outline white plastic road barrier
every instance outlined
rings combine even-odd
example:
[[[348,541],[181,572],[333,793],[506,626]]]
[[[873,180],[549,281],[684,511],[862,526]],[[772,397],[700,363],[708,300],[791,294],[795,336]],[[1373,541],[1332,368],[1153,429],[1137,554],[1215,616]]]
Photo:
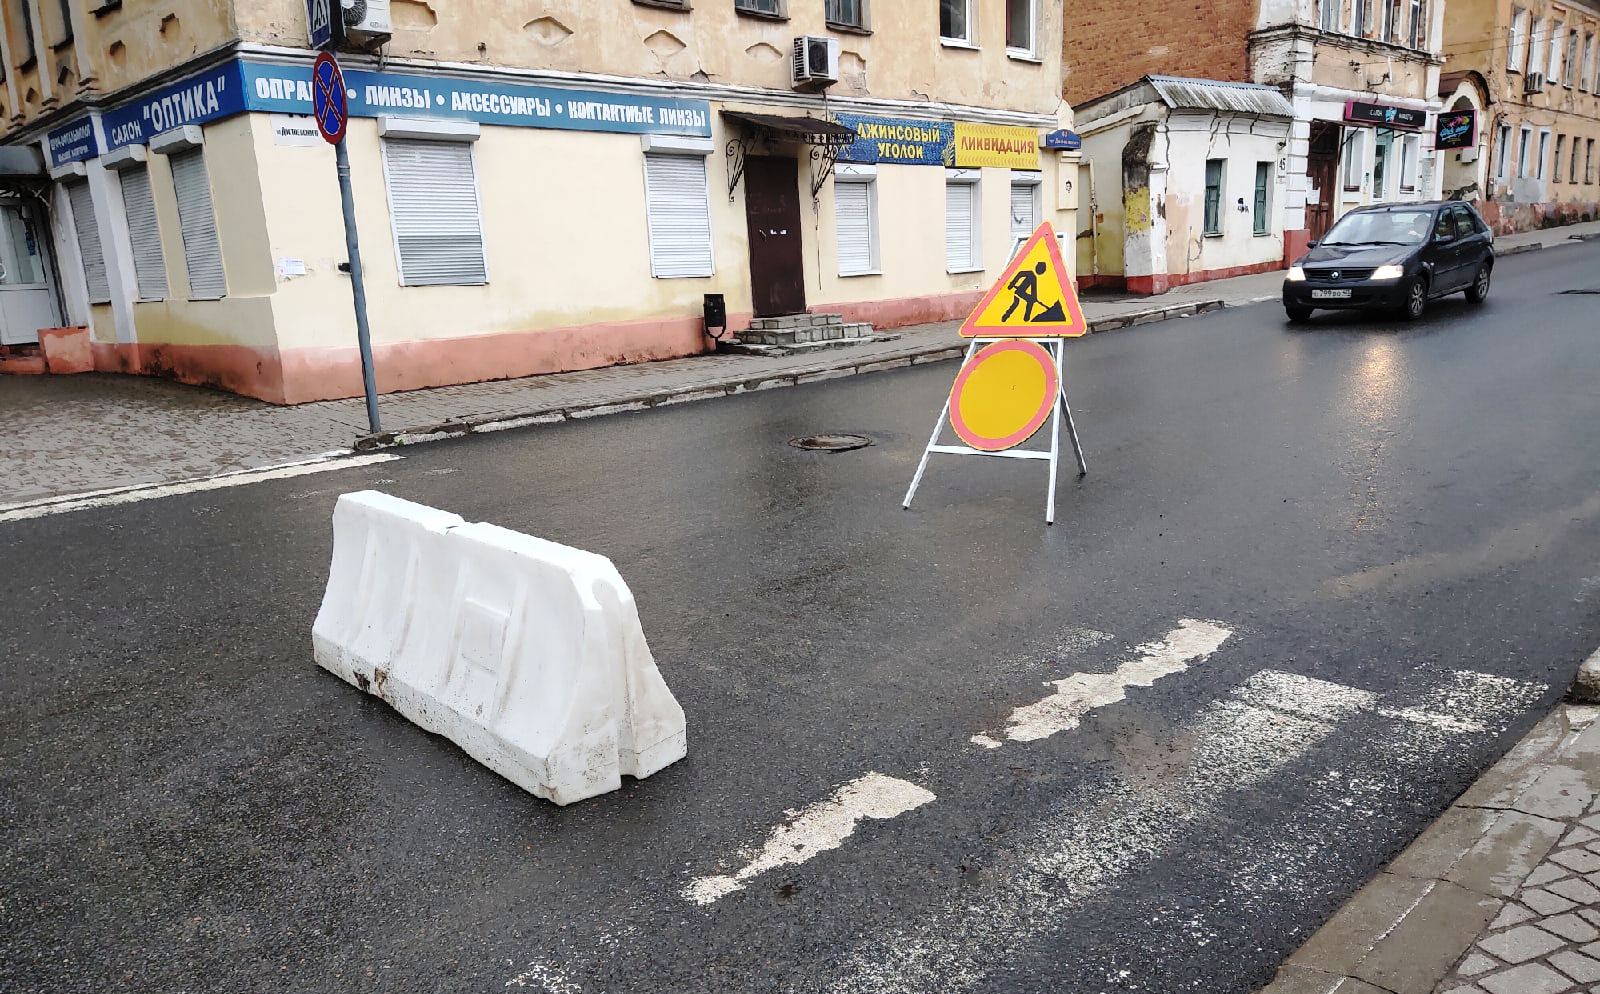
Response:
[[[645,639],[631,592],[611,562],[602,556],[456,516],[378,492],[368,491],[342,495],[334,513],[334,549],[328,587],[312,633],[316,663],[362,690],[380,697],[413,722],[450,739],[486,766],[535,794],[564,805],[619,788],[622,774],[643,778],[686,756],[685,715],[659,673]]]

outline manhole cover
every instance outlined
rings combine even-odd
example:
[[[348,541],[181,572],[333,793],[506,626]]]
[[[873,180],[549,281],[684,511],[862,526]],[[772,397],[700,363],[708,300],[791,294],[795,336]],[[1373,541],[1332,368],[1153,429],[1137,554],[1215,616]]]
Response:
[[[789,445],[804,450],[836,452],[850,451],[873,445],[872,440],[862,435],[850,434],[821,434],[790,439]]]

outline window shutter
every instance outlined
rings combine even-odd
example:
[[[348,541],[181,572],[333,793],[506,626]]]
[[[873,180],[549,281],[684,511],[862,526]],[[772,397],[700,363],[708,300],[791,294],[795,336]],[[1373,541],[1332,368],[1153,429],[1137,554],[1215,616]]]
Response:
[[[950,270],[972,269],[975,265],[973,240],[975,183],[946,183],[946,233],[947,265]]]
[[[647,209],[652,274],[659,278],[709,277],[714,274],[714,266],[705,157],[697,155],[667,155],[647,154],[645,158]]]
[[[871,197],[871,182],[840,182],[836,180],[834,185],[838,242],[838,264],[841,275],[854,275],[873,271]]]
[[[487,275],[471,143],[404,139],[385,139],[384,157],[402,285],[470,285],[487,283]]]
[[[226,295],[226,283],[211,194],[202,148],[192,148],[169,156],[175,190],[190,287],[189,296],[193,299],[216,299]]]
[[[91,192],[87,181],[80,180],[70,183],[67,188],[89,299],[93,303],[106,303],[110,301],[110,290],[100,231],[96,222]]]
[[[131,240],[139,300],[146,301],[164,300],[169,292],[158,225],[147,168],[142,166],[125,170],[119,174]]]
[[[1011,188],[1011,231],[1013,238],[1029,238],[1038,226],[1036,215],[1036,185],[1013,184]]]

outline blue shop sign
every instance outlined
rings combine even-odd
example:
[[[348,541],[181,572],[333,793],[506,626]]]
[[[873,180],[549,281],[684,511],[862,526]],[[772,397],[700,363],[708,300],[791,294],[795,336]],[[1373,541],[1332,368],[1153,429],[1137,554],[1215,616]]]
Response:
[[[493,125],[639,134],[667,134],[706,137],[712,135],[709,102],[523,84],[348,69],[345,73],[351,117],[388,115],[469,120]],[[251,111],[310,115],[312,102],[310,73],[308,67],[247,62],[243,64],[248,106]]]
[[[241,79],[241,63],[233,62],[206,71],[148,94],[105,113],[102,120],[107,138],[108,151],[130,145],[145,144],[154,136],[185,125],[202,124],[236,115],[248,109]],[[304,73],[309,81],[309,67]]]
[[[52,130],[46,134],[47,161],[51,169],[70,163],[96,158],[101,152],[92,121],[86,117]]]
[[[942,166],[946,164],[953,139],[954,127],[953,122],[873,117],[850,114],[838,114],[838,122],[857,131],[858,139],[840,152],[839,161],[853,163],[882,163]]]

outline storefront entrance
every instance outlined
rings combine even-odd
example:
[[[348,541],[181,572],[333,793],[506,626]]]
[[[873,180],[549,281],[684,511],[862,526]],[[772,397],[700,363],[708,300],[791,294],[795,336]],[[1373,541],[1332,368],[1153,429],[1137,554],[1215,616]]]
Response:
[[[37,205],[16,197],[0,197],[0,345],[16,345],[37,343],[39,329],[58,326],[60,322],[56,293],[48,260],[44,225]]]
[[[769,156],[750,156],[745,160],[746,204],[753,309],[755,317],[768,317],[799,313],[806,311],[797,159]]]
[[[1306,223],[1311,241],[1322,240],[1332,223],[1336,184],[1338,180],[1340,126],[1329,122],[1314,121],[1311,125],[1307,170],[1308,186],[1306,208]]]

